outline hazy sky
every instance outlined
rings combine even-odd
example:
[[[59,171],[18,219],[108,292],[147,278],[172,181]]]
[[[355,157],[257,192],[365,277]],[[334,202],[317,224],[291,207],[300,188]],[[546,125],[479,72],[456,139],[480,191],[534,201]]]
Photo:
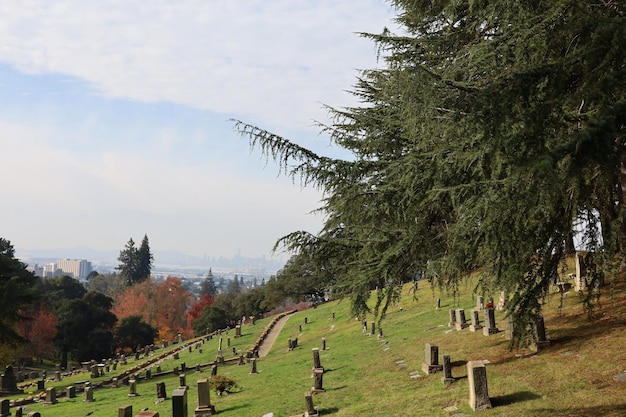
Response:
[[[0,3],[0,167],[3,173],[0,236],[10,240],[18,250],[87,246],[96,249],[121,249],[131,236],[138,243],[147,232],[152,250],[172,249],[199,256],[268,255],[276,239],[297,229],[318,233],[324,218],[309,212],[318,207],[321,196],[315,189],[305,189],[278,174],[277,166],[265,159],[234,131],[230,118],[244,120],[329,156],[341,155],[313,125],[313,120],[328,121],[322,103],[337,107],[357,104],[347,92],[354,84],[359,70],[378,66],[373,42],[354,34],[358,32],[381,33],[384,27],[393,28],[393,11],[384,0],[166,0],[135,1],[31,0]]]

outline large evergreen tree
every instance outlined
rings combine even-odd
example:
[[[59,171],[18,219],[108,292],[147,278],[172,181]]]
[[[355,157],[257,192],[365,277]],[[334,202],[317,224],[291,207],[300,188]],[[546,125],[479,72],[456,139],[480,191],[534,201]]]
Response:
[[[367,35],[379,45],[387,67],[363,72],[353,92],[364,106],[333,111],[334,124],[321,127],[337,144],[353,153],[353,161],[325,158],[267,131],[239,122],[239,130],[266,154],[275,158],[285,172],[325,191],[324,209],[328,215],[324,228],[316,235],[298,231],[282,239],[281,243],[307,257],[337,279],[332,288],[337,295],[350,297],[356,314],[368,312],[367,301],[371,288],[379,290],[374,312],[379,318],[398,297],[401,284],[423,273],[434,284],[457,292],[460,281],[472,271],[483,271],[477,291],[485,294],[505,289],[511,296],[509,311],[523,330],[541,311],[541,296],[557,272],[574,223],[584,230],[586,249],[600,250],[619,265],[626,256],[626,166],[626,7],[620,2],[591,2],[576,0],[517,2],[486,1],[426,1],[396,0],[403,34]]]
[[[120,253],[118,260],[120,263],[117,268],[128,286],[149,279],[151,272],[153,260],[153,256],[150,250],[149,243],[147,235],[145,235],[139,248],[136,247],[134,240],[130,238],[125,247]]]

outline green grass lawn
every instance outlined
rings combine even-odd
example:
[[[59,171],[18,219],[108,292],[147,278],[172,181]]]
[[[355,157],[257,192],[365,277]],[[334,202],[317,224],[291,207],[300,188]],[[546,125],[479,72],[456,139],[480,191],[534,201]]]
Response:
[[[322,415],[345,416],[371,415],[390,416],[451,416],[461,413],[468,415],[475,414],[468,405],[467,360],[485,360],[491,401],[495,408],[477,413],[487,416],[626,416],[626,383],[614,380],[613,376],[626,371],[625,333],[626,311],[624,292],[620,292],[614,303],[605,295],[597,321],[588,322],[578,295],[572,292],[565,298],[563,309],[559,310],[559,296],[555,295],[545,306],[547,335],[553,341],[548,348],[537,354],[528,350],[510,350],[504,332],[488,337],[479,332],[457,331],[447,326],[449,308],[465,308],[468,319],[475,302],[467,285],[464,296],[456,300],[422,285],[415,299],[406,291],[400,303],[391,310],[383,324],[384,335],[382,339],[363,333],[361,323],[350,315],[348,302],[332,302],[291,315],[270,353],[257,361],[258,374],[250,375],[250,366],[224,365],[217,372],[234,378],[239,386],[232,394],[218,397],[211,391],[211,401],[220,416],[262,416],[271,412],[276,417],[296,415],[305,412],[304,393],[313,387],[312,369],[313,363],[312,348],[322,348],[322,337],[326,338],[327,350],[319,352],[324,370],[324,392],[312,397]],[[137,387],[138,397],[128,398],[128,386],[98,389],[94,393],[95,403],[83,403],[81,394],[72,400],[60,399],[57,405],[29,404],[27,411],[39,411],[44,416],[116,416],[119,405],[132,404],[134,415],[144,408],[159,412],[162,417],[171,415],[171,393],[179,385],[177,375],[140,381]],[[425,343],[438,344],[440,355],[450,354],[456,382],[444,386],[441,373],[426,376],[421,370]],[[215,360],[217,343],[215,338],[203,345],[203,353],[182,351],[179,361],[169,360],[160,365],[165,370],[185,362],[190,367]],[[241,339],[230,339],[237,349],[245,351],[270,321],[264,318],[254,326],[244,326]],[[189,416],[197,404],[196,380],[210,375],[210,367],[201,372],[187,371]],[[166,383],[168,400],[156,405],[156,381]],[[64,380],[54,384],[62,388],[89,376],[83,373],[82,378]],[[299,344],[295,350],[289,352],[287,339],[297,337]],[[499,328],[504,329],[502,312],[495,312]],[[441,309],[435,309],[437,298],[441,298]],[[224,334],[224,350],[230,357]],[[420,377],[411,378],[417,370]]]

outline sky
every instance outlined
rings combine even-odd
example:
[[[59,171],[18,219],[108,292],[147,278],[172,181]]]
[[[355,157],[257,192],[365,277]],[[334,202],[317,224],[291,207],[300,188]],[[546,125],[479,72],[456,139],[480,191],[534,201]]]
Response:
[[[272,256],[271,249],[278,238],[298,229],[316,233],[323,227],[324,215],[311,213],[321,205],[321,192],[280,175],[278,167],[236,133],[232,119],[242,120],[272,132],[326,156],[349,157],[316,128],[314,121],[330,122],[323,104],[338,108],[359,104],[350,93],[360,70],[380,67],[374,43],[356,33],[381,33],[385,27],[393,29],[394,10],[384,0],[162,0],[140,1],[31,0],[22,2],[0,2],[0,168],[3,175],[0,236],[11,241],[16,250],[86,247],[101,250],[121,250],[131,237],[139,243],[147,233],[152,250],[175,250],[195,256]]]

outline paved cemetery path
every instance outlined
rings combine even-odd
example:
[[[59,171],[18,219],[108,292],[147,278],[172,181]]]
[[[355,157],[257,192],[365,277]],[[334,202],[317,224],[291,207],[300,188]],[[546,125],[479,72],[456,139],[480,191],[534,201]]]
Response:
[[[260,346],[258,351],[259,357],[263,357],[268,354],[276,339],[282,330],[287,321],[293,314],[288,314],[278,320],[272,328],[263,342]]]

